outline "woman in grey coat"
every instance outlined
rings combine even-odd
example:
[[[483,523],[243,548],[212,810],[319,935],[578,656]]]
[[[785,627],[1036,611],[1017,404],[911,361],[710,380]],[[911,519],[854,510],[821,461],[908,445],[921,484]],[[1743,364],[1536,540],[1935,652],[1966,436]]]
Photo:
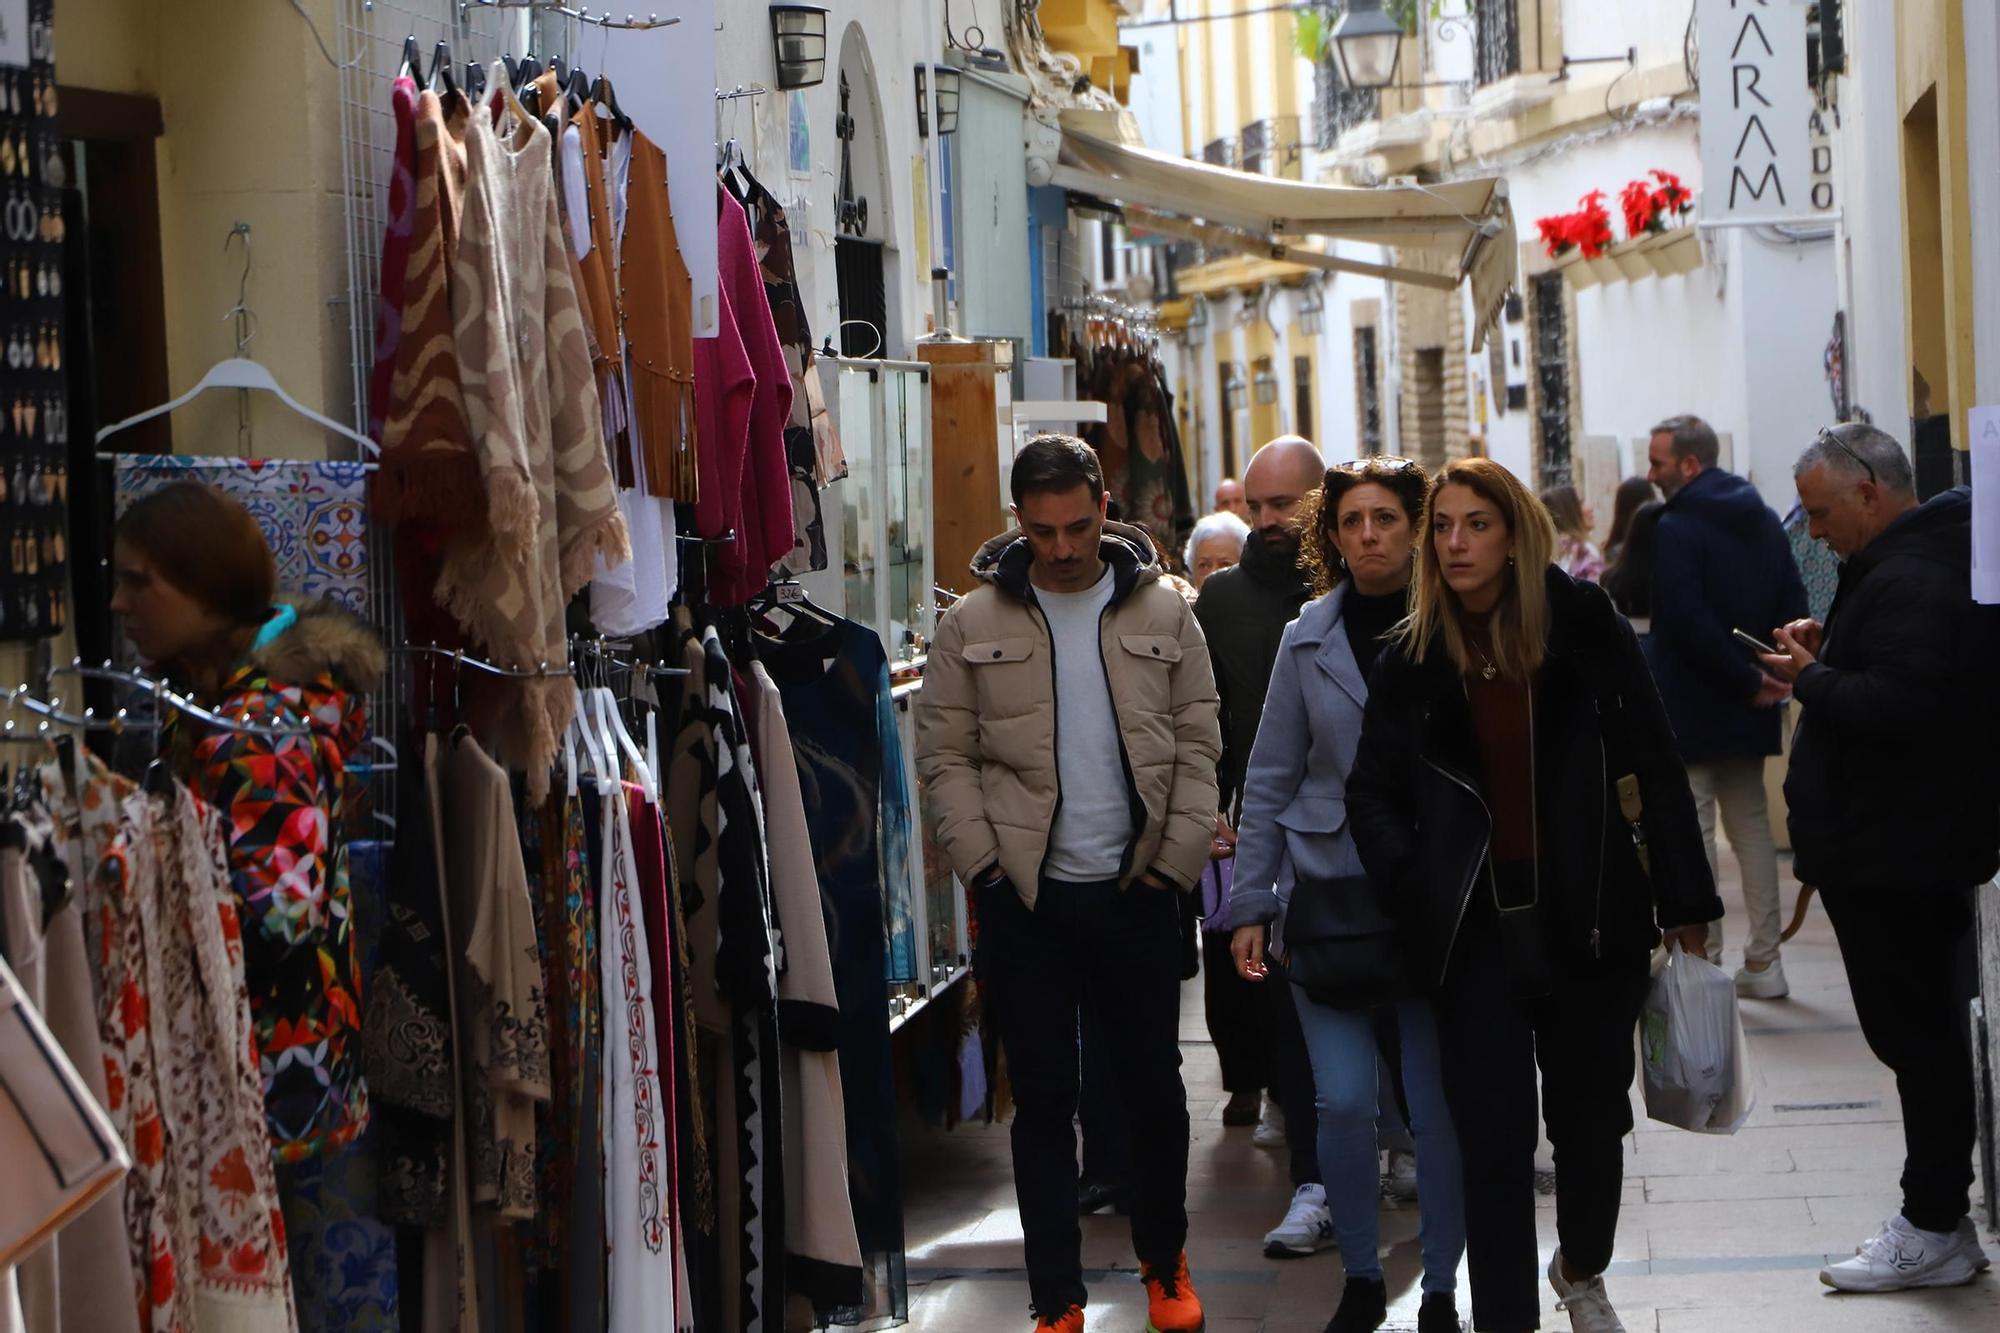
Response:
[[[1265,947],[1282,956],[1286,913],[1297,889],[1357,891],[1365,873],[1346,821],[1346,785],[1361,733],[1369,672],[1385,634],[1406,615],[1416,529],[1429,482],[1420,466],[1406,460],[1377,458],[1327,470],[1322,489],[1308,501],[1303,559],[1320,593],[1285,631],[1245,779],[1230,920],[1237,971],[1252,981],[1266,981]],[[1318,1109],[1318,1155],[1348,1284],[1326,1333],[1368,1333],[1386,1320],[1387,1292],[1379,1256],[1376,1118],[1380,1087],[1373,1015],[1369,1008],[1334,1008],[1294,984],[1291,989],[1311,1055]],[[1419,1327],[1425,1333],[1457,1330],[1456,1271],[1465,1246],[1459,1150],[1443,1094],[1435,1021],[1428,1000],[1394,1000],[1401,1042],[1402,1074],[1416,1140],[1424,1275]],[[1356,904],[1361,915],[1379,911],[1374,904]]]

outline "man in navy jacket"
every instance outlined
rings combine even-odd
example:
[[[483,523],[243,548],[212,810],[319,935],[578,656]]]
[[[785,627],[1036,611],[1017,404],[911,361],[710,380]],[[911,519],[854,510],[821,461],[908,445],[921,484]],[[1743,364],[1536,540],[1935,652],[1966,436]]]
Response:
[[[1649,445],[1649,477],[1667,498],[1657,529],[1651,633],[1644,644],[1687,768],[1711,862],[1714,866],[1717,811],[1740,864],[1749,928],[1744,967],[1735,975],[1739,995],[1775,999],[1789,993],[1779,955],[1781,925],[1777,864],[1764,781],[1765,761],[1781,749],[1779,710],[1791,688],[1762,669],[1753,653],[1731,636],[1738,627],[1763,639],[1770,628],[1806,615],[1807,597],[1779,519],[1748,481],[1718,467],[1719,444],[1713,428],[1696,416],[1675,416],[1653,428]],[[1716,922],[1710,933],[1711,960],[1720,962],[1722,931]]]

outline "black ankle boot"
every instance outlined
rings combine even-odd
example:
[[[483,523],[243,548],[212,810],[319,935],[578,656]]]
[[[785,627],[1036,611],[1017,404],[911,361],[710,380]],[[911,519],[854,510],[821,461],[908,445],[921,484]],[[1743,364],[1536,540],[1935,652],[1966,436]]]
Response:
[[[1461,1326],[1453,1294],[1444,1292],[1426,1294],[1421,1302],[1418,1324],[1419,1333],[1461,1333]]]
[[[1383,1280],[1349,1276],[1336,1314],[1326,1327],[1323,1333],[1373,1333],[1385,1322],[1387,1309],[1386,1285]]]

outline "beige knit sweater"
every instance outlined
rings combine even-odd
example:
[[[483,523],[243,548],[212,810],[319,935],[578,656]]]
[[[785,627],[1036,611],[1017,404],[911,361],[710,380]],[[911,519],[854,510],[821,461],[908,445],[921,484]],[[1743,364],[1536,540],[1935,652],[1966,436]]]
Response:
[[[499,663],[529,667],[566,661],[564,608],[591,577],[597,555],[614,564],[630,555],[607,455],[591,358],[555,199],[550,134],[534,120],[504,111],[499,129],[483,108],[475,111],[467,131],[464,205],[453,269],[451,307],[466,413],[487,496],[488,531],[454,536],[445,553],[439,598]],[[528,774],[532,799],[543,799],[559,735],[573,713],[574,691],[566,678],[525,680],[518,688],[519,705],[502,718],[502,742]],[[490,84],[507,88],[505,69],[496,62]]]

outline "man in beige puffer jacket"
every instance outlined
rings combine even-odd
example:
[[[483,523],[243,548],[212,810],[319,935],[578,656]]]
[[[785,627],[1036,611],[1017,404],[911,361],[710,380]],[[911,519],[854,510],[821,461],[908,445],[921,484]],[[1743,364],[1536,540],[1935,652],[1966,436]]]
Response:
[[[1157,1333],[1196,1333],[1203,1319],[1184,1261],[1188,1113],[1179,1069],[1180,899],[1196,886],[1209,857],[1217,807],[1218,699],[1205,639],[1185,599],[1164,582],[1151,541],[1139,528],[1107,523],[1104,486],[1094,452],[1070,435],[1035,438],[1015,460],[1012,482],[1018,528],[985,544],[972,567],[983,583],[940,620],[918,709],[917,761],[940,844],[977,901],[976,967],[1009,1062],[1018,1112],[1011,1142],[1036,1328],[1081,1333],[1085,1291],[1081,1275],[1073,1120],[1078,1102],[1078,1006],[1091,1003],[1112,1035],[1120,1092],[1131,1113],[1135,1172],[1132,1233]]]

